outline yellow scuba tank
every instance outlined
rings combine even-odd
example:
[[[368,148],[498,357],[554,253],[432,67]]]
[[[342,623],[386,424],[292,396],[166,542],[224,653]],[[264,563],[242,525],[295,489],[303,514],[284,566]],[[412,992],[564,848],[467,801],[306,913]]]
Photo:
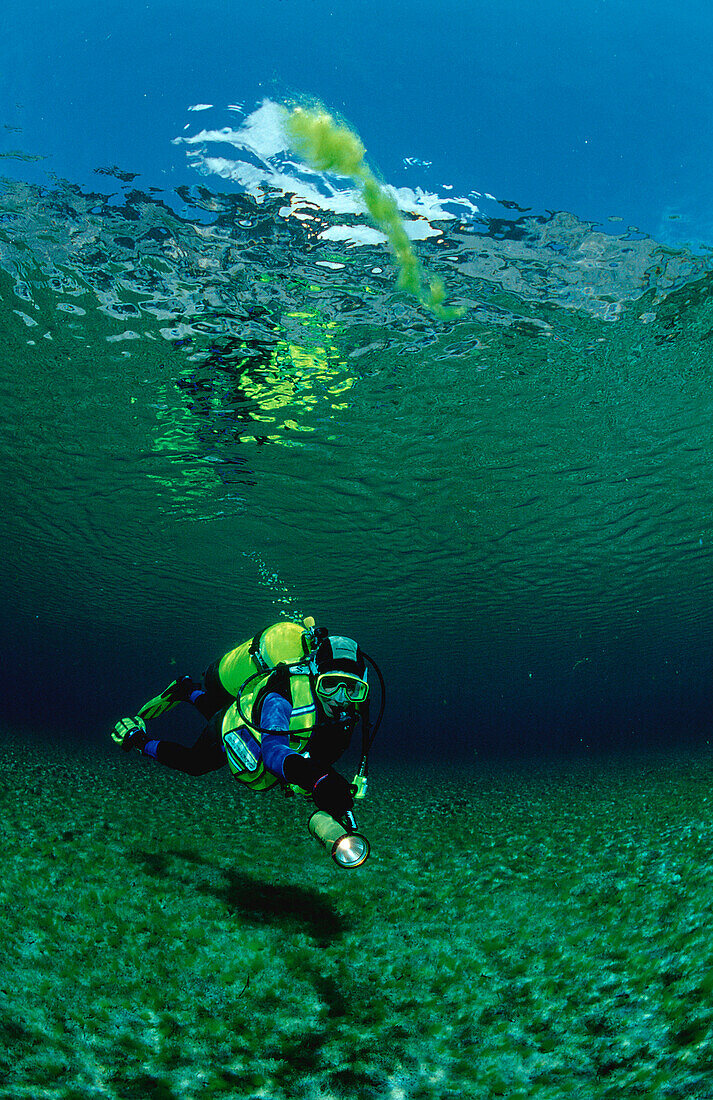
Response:
[[[311,635],[315,625],[313,617],[306,617],[302,623],[283,621],[276,623],[224,655],[219,662],[218,674],[223,687],[236,698],[242,686],[255,673],[275,668],[279,663],[296,664],[304,660],[312,648]]]

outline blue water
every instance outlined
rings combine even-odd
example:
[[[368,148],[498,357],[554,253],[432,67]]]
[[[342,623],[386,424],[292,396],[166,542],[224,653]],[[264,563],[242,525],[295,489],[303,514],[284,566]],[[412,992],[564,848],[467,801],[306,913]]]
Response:
[[[114,164],[138,175],[137,186],[168,188],[196,182],[182,151],[171,144],[189,120],[186,108],[197,103],[253,107],[263,97],[317,96],[348,119],[366,141],[370,157],[390,182],[438,190],[451,185],[457,193],[484,192],[536,210],[568,210],[589,221],[619,218],[666,242],[713,243],[713,80],[713,10],[702,0],[684,0],[673,7],[662,0],[509,0],[505,5],[454,0],[385,4],[371,0],[348,6],[322,0],[271,0],[237,4],[230,0],[88,4],[83,0],[69,0],[59,5],[32,0],[6,9],[0,24],[0,125],[0,152],[18,149],[47,159],[19,170],[39,180],[45,171],[96,186],[95,168]],[[18,172],[12,162],[4,161],[3,171]]]

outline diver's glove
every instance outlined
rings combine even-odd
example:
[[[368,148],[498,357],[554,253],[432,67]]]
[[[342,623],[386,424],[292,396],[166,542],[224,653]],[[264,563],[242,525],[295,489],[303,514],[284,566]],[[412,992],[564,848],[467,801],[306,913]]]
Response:
[[[324,810],[334,818],[339,820],[349,811],[353,808],[355,788],[342,776],[331,768],[317,780],[312,790],[312,797],[318,809]]]
[[[283,769],[286,781],[295,784],[311,794],[316,806],[338,819],[353,808],[354,786],[332,768],[326,768],[297,753],[292,753],[285,758]]]

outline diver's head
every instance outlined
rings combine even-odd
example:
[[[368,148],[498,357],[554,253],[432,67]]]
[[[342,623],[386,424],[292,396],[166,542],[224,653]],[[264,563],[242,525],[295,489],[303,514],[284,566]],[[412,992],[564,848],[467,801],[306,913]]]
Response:
[[[356,642],[351,639],[339,636],[329,636],[321,642],[313,657],[314,668],[316,676],[315,691],[321,705],[329,718],[338,718],[346,714],[353,714],[358,706],[364,703],[368,696],[369,689],[367,678],[366,662]]]

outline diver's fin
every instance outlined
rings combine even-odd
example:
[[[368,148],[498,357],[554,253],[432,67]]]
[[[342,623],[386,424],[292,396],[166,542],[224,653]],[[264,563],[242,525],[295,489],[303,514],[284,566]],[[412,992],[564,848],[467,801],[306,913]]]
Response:
[[[129,752],[134,746],[141,750],[146,743],[147,739],[146,725],[140,716],[124,718],[117,722],[111,734],[112,738],[120,747],[122,751]]]
[[[138,716],[143,719],[148,720],[158,717],[171,709],[184,698],[181,689],[184,683],[190,677],[183,677],[173,681],[161,693],[144,704],[138,712]]]

